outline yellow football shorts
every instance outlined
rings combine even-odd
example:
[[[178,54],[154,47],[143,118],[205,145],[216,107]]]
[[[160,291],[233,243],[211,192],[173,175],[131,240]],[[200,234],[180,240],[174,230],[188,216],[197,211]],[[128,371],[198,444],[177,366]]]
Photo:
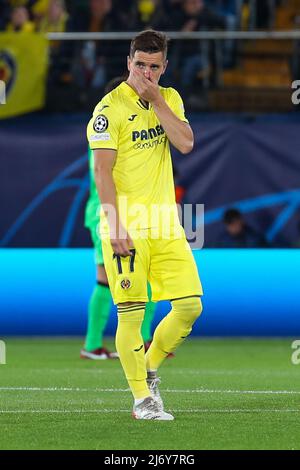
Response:
[[[154,238],[148,233],[141,238],[130,236],[133,240],[132,256],[124,258],[114,254],[108,237],[102,237],[102,244],[104,261],[113,300],[115,304],[127,302],[148,302],[147,287],[147,280],[151,283],[152,301],[169,300],[192,296],[201,296],[203,292],[196,265],[189,245],[182,228],[180,237],[171,239]]]

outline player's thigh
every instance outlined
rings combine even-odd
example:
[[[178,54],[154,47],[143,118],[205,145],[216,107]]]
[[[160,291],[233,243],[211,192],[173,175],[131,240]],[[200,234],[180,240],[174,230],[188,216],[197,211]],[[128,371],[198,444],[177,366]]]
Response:
[[[185,237],[171,240],[158,240],[152,245],[153,249],[151,253],[150,280],[152,291],[152,299],[155,301],[202,295],[203,294],[202,287],[197,268],[192,252],[188,243]]]
[[[105,267],[112,296],[115,304],[130,302],[148,302],[147,285],[147,280],[150,261],[150,249],[147,240],[134,240],[134,247],[133,256],[124,258],[115,255],[108,237],[102,237],[102,247]]]

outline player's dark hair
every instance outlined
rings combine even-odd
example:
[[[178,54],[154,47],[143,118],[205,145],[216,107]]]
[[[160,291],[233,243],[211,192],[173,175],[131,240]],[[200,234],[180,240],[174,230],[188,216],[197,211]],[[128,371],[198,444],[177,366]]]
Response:
[[[227,225],[228,225],[238,220],[240,220],[242,219],[242,215],[240,211],[239,210],[234,208],[230,208],[224,212],[223,218],[223,222]]]
[[[148,53],[153,53],[162,52],[166,60],[167,55],[168,45],[168,39],[166,35],[162,32],[155,31],[155,30],[150,29],[141,32],[131,41],[130,50],[130,56],[132,59],[136,51],[140,51]]]

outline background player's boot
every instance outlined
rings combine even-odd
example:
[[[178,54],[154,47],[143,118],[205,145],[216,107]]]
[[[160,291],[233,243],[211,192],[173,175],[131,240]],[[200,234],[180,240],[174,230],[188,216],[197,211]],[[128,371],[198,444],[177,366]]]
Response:
[[[144,343],[144,347],[145,353],[147,352],[151,345],[152,341],[147,341],[145,342]]]
[[[161,398],[158,386],[160,385],[161,381],[159,377],[158,378],[156,372],[148,371],[147,374],[147,384],[151,393],[152,397],[155,401],[160,411],[163,411],[164,409],[162,398]]]
[[[137,419],[150,420],[156,420],[169,421],[174,420],[174,417],[170,414],[160,410],[155,400],[151,397],[147,397],[139,405],[134,405],[132,414],[133,418]]]
[[[119,357],[118,353],[116,352],[111,352],[106,349],[107,348],[98,348],[92,351],[88,351],[84,349],[82,349],[80,353],[80,357],[83,359],[101,360],[112,359],[118,359]]]

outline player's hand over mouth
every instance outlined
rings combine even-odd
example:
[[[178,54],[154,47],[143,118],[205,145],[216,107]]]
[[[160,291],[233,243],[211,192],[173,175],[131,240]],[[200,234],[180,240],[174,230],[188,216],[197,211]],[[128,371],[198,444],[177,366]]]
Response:
[[[149,72],[146,77],[141,71],[134,70],[132,76],[132,83],[136,91],[142,100],[152,103],[158,100],[161,96],[159,86],[156,82],[152,81],[151,75]]]

